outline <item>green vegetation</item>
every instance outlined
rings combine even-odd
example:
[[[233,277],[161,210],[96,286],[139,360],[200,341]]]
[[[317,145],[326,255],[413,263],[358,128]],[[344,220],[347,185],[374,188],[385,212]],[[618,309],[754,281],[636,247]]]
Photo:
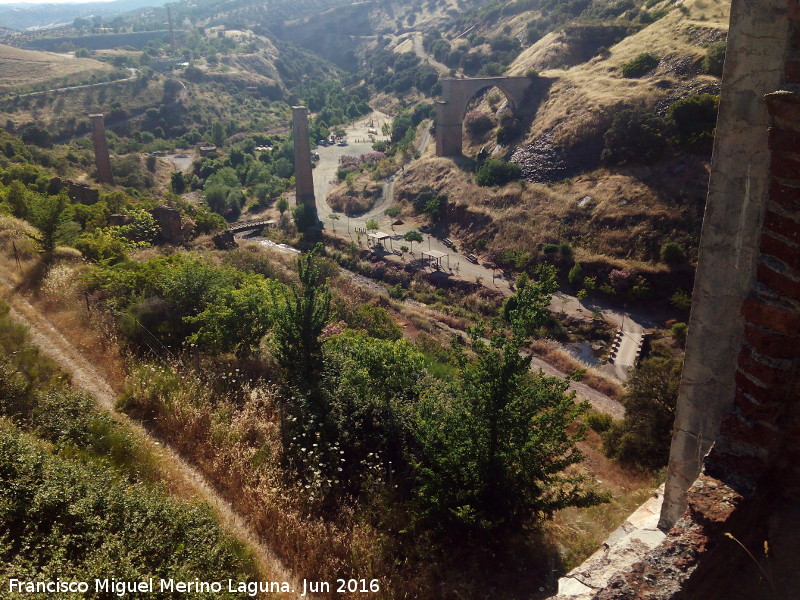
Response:
[[[221,532],[207,505],[177,502],[150,481],[158,475],[153,459],[141,448],[127,428],[96,408],[92,400],[70,389],[67,377],[29,345],[24,329],[9,320],[7,304],[0,307],[0,447],[0,502],[4,508],[0,528],[5,541],[0,551],[5,575],[24,579],[89,581],[109,577],[110,569],[116,579],[140,580],[150,577],[205,580],[250,579],[253,567],[243,556],[243,548]],[[238,596],[224,592],[198,596],[232,598]]]
[[[622,400],[627,414],[621,422],[613,424],[603,437],[604,449],[607,455],[627,465],[643,469],[653,470],[666,466],[668,459],[682,366],[682,360],[665,356],[654,356],[642,361],[628,380],[628,390]]]
[[[722,76],[727,43],[723,41],[710,44],[707,49],[706,54],[703,60],[703,67],[706,73],[720,77]]]
[[[630,78],[638,78],[647,74],[658,66],[660,59],[657,57],[649,53],[642,53],[631,61],[622,66],[622,71],[623,77]]]
[[[647,163],[652,162],[660,158],[667,144],[666,133],[666,125],[663,120],[654,114],[643,109],[630,109],[621,111],[615,115],[611,126],[604,135],[605,144],[601,156],[602,161],[612,164],[624,164],[642,162]]]
[[[677,142],[688,149],[699,152],[710,152],[713,142],[719,105],[719,96],[708,94],[697,94],[677,101],[670,105],[667,112],[668,117],[675,123]]]
[[[521,177],[521,168],[518,164],[506,162],[498,159],[489,159],[476,171],[475,178],[476,183],[481,186],[497,186],[504,185]]]
[[[671,266],[676,266],[685,263],[686,259],[686,255],[682,246],[675,242],[667,242],[661,246],[660,257],[663,262]]]

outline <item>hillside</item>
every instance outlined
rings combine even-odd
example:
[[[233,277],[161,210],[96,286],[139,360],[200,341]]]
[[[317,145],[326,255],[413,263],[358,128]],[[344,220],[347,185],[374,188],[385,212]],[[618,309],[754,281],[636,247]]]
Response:
[[[705,72],[703,61],[710,45],[725,40],[728,5],[689,1],[677,8],[650,2],[640,10],[662,15],[649,25],[627,18],[578,18],[545,34],[527,47],[520,47],[504,73],[516,76],[538,71],[540,80],[550,87],[530,122],[518,122],[506,111],[502,93],[490,91],[467,109],[488,116],[487,127],[478,136],[465,129],[464,153],[474,156],[480,148],[497,157],[505,157],[521,165],[524,182],[486,188],[475,185],[469,164],[442,159],[425,159],[414,164],[398,189],[402,197],[412,200],[429,183],[448,199],[448,211],[436,226],[494,262],[520,269],[553,260],[546,250],[566,243],[586,272],[603,284],[612,269],[631,270],[633,279],[643,276],[650,293],[666,297],[678,289],[691,290],[691,270],[671,270],[662,263],[661,250],[668,241],[680,245],[691,264],[696,255],[710,156],[708,143],[701,148],[682,145],[668,120],[668,107],[678,100],[702,93],[719,94],[719,77]],[[651,161],[601,162],[606,135],[616,115],[626,109],[639,109],[664,121],[664,153]],[[491,27],[476,14],[472,42],[448,39],[449,32],[426,35],[428,49],[450,64],[455,48],[470,47],[459,59],[464,66],[464,56],[493,51],[484,37],[494,31],[521,32],[539,22],[536,10],[499,17]],[[625,77],[622,70],[646,49],[656,58],[656,67],[639,77]],[[498,143],[497,135],[503,124],[515,133]]]
[[[46,52],[24,50],[0,44],[0,95],[12,92],[20,92],[51,87],[62,87],[84,83],[114,74],[115,70],[111,65],[87,58],[76,58],[71,55],[63,55]]]

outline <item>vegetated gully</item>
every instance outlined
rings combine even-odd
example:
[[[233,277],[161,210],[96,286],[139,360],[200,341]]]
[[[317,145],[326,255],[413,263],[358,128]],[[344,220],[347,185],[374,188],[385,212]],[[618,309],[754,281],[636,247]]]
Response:
[[[69,340],[65,338],[45,316],[22,296],[14,292],[14,282],[4,274],[0,272],[0,288],[3,292],[2,299],[11,306],[10,317],[27,327],[34,344],[67,372],[71,374],[73,383],[76,387],[92,395],[103,409],[107,410],[115,419],[126,424],[158,459],[170,476],[177,476],[180,480],[181,487],[189,490],[213,509],[223,527],[243,544],[253,554],[260,577],[265,581],[287,581],[294,590],[302,590],[300,582],[282,563],[276,554],[260,540],[244,519],[223,496],[218,493],[199,471],[183,460],[179,454],[136,421],[116,410],[117,395],[101,373],[93,366]],[[292,595],[300,599],[299,592]]]

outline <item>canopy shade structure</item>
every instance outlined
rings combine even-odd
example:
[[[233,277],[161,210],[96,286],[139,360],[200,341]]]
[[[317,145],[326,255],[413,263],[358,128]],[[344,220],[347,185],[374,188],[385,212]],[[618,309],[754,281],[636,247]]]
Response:
[[[391,235],[381,231],[376,231],[368,234],[368,238],[373,239],[378,243],[384,243],[388,239],[390,243],[390,249],[392,246],[392,237]]]
[[[441,262],[442,258],[447,257],[447,262],[448,270],[450,269],[449,260],[449,254],[447,253],[435,250],[422,251],[423,261],[427,257],[429,261],[429,264],[433,264],[434,262],[441,267]]]

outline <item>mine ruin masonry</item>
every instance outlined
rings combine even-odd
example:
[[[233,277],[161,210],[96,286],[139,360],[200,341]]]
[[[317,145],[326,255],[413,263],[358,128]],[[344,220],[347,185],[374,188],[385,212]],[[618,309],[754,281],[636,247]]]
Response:
[[[460,156],[462,152],[462,129],[465,112],[471,99],[486,88],[497,87],[506,97],[510,108],[517,118],[530,116],[538,105],[537,91],[548,84],[550,80],[526,77],[490,77],[488,78],[458,79],[445,79],[441,80],[442,90],[442,100],[437,103],[436,128],[436,155],[440,157],[453,157]]]
[[[561,594],[558,598],[585,598],[595,600],[779,600],[800,598],[800,569],[796,566],[800,535],[800,0],[733,0],[708,196],[705,210],[685,358],[659,527],[668,534],[660,544],[599,585],[586,586],[577,594]]]
[[[308,109],[303,106],[292,106],[294,153],[296,188],[296,205],[303,205],[310,214],[316,215],[316,208],[313,179],[310,140],[308,126]]]
[[[114,184],[109,152],[105,131],[103,114],[91,114],[89,116],[92,121],[92,140],[93,142],[98,181],[112,185]]]

